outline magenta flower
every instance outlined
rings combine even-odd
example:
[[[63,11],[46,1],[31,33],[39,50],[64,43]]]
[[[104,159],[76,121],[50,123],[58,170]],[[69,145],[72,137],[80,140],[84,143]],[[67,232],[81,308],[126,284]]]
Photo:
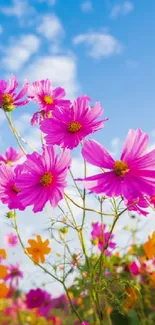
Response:
[[[11,209],[15,209],[24,210],[24,208],[19,199],[18,194],[20,191],[20,190],[16,185],[16,178],[21,174],[22,170],[22,166],[17,166],[13,171],[12,168],[8,165],[4,164],[0,166],[0,198],[3,204],[8,204],[8,207],[11,211]]]
[[[6,244],[11,247],[13,247],[17,246],[18,242],[18,236],[16,234],[12,233],[9,233],[5,235],[4,240],[5,244]]]
[[[25,96],[27,95],[28,89],[28,83],[29,82],[25,81],[18,95],[15,92],[18,86],[18,82],[15,76],[13,74],[10,78],[9,83],[8,83],[4,80],[0,80],[0,108],[1,108],[8,112],[14,110],[15,107],[17,106],[21,106],[26,105],[29,101],[31,99],[26,98],[25,100],[19,101],[21,99]]]
[[[18,152],[13,148],[11,147],[9,148],[8,148],[5,155],[1,154],[0,155],[0,166],[3,163],[7,164],[11,166],[15,166],[20,162],[21,158],[23,158],[24,155],[22,151]]]
[[[16,265],[12,265],[12,264],[8,266],[7,267],[8,271],[8,275],[5,277],[5,281],[9,281],[10,283],[10,287],[13,288],[13,287],[17,288],[19,284],[19,279],[22,278],[23,278],[23,272],[20,270],[19,265],[17,262]]]
[[[29,87],[29,98],[30,98],[36,102],[40,107],[40,112],[35,113],[32,118],[31,122],[32,126],[38,123],[40,118],[43,118],[48,117],[48,113],[55,110],[55,108],[60,107],[65,107],[70,105],[70,100],[68,100],[64,99],[64,98],[66,94],[64,89],[59,87],[55,89],[53,89],[52,82],[48,79],[45,80],[37,81],[33,83]]]
[[[141,215],[147,216],[149,213],[149,212],[145,210],[145,209],[149,207],[148,200],[149,202],[149,198],[147,199],[144,197],[142,197],[140,198],[127,200],[124,200],[125,205],[127,206],[129,211],[134,211]]]
[[[51,296],[48,292],[44,291],[43,290],[44,294],[44,298],[42,302],[42,304],[39,309],[40,316],[41,315],[45,317],[47,317],[49,314],[52,308],[52,301]]]
[[[92,224],[92,230],[91,234],[93,241],[96,241],[98,246],[99,250],[102,251],[108,242],[108,247],[105,251],[105,254],[108,256],[112,255],[110,249],[114,249],[116,247],[116,243],[115,243],[111,240],[115,237],[114,236],[113,234],[110,235],[110,232],[105,231],[106,229],[106,225],[102,225],[98,222],[96,222]],[[109,238],[110,237],[110,240]]]
[[[20,175],[16,183],[18,189],[19,187],[21,191],[18,195],[19,199],[23,205],[25,207],[33,205],[33,211],[35,212],[42,211],[47,201],[50,201],[52,207],[57,207],[58,203],[63,197],[64,189],[67,185],[66,179],[67,175],[68,168],[70,167],[71,161],[70,153],[67,149],[62,152],[60,156],[58,156],[54,147],[49,147],[43,146],[43,154],[41,155],[35,152],[31,155],[27,155],[27,161],[23,164],[27,167],[27,172]]]
[[[83,321],[81,325],[91,325],[88,323],[84,322]]]
[[[145,195],[150,197],[153,192],[155,184],[155,150],[150,151],[152,152],[147,153],[148,139],[148,135],[144,133],[139,129],[135,130],[130,130],[126,139],[120,159],[121,160],[114,160],[108,152],[104,148],[101,144],[93,140],[89,140],[85,142],[82,151],[83,156],[85,160],[93,165],[97,166],[103,169],[110,170],[99,174],[82,179],[84,181],[85,187],[95,193],[109,196],[109,197],[122,195],[125,199],[129,200],[133,200],[141,197]]]
[[[26,302],[27,308],[31,309],[36,308],[40,308],[42,306],[44,299],[44,291],[42,289],[38,288],[36,289],[31,289],[26,295]]]
[[[46,119],[41,122],[41,129],[47,136],[45,137],[47,145],[52,145],[56,144],[61,146],[63,148],[67,148],[72,149],[78,146],[81,141],[88,135],[96,132],[104,127],[104,123],[107,119],[102,120],[98,121],[96,120],[103,114],[103,109],[101,108],[99,103],[96,103],[93,108],[90,108],[89,105],[90,98],[86,96],[81,96],[76,99],[72,107],[64,107],[66,108],[60,107],[54,111],[51,119]]]
[[[139,274],[139,269],[140,269],[136,262],[137,261],[133,261],[129,266],[129,269],[131,273],[135,276]]]

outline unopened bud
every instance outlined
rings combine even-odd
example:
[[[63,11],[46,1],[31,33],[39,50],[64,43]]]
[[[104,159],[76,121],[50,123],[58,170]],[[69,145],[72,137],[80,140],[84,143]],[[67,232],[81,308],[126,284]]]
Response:
[[[12,104],[6,104],[4,105],[3,106],[3,110],[7,112],[10,112],[14,110],[15,108],[16,107]]]
[[[10,211],[6,213],[6,217],[10,219],[13,218],[15,218],[15,214],[11,211]]]
[[[69,233],[68,232],[68,228],[66,227],[62,227],[64,228],[60,228],[59,231],[63,234]]]

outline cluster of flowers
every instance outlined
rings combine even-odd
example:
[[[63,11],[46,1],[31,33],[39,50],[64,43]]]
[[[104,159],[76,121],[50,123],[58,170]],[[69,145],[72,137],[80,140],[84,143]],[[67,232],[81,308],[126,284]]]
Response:
[[[103,309],[105,314],[111,317],[116,314],[115,305],[112,298],[108,296],[109,289],[111,289],[112,294],[119,297],[120,308],[127,313],[134,308],[141,318],[141,311],[140,294],[143,294],[143,304],[146,314],[148,313],[150,321],[155,318],[155,306],[154,302],[155,284],[155,232],[153,232],[145,243],[140,245],[133,243],[126,254],[122,256],[121,251],[110,254],[107,253],[103,261],[104,267],[104,272],[101,279],[105,286],[103,296]],[[57,297],[52,297],[50,293],[41,288],[31,289],[26,293],[21,292],[19,288],[19,280],[23,278],[23,273],[20,269],[19,264],[6,266],[2,264],[8,255],[4,248],[0,248],[0,310],[4,311],[0,315],[0,320],[1,324],[16,324],[19,318],[28,324],[35,324],[35,320],[39,320],[41,325],[49,324],[54,325],[78,324],[73,316],[70,312],[68,297],[64,294]],[[91,324],[93,324],[90,308],[90,299],[88,290],[83,291],[82,278],[88,286],[90,280],[87,276],[87,268],[82,261],[78,261],[81,272],[78,279],[77,275],[73,285],[68,290],[68,294],[72,302],[79,312],[82,319],[89,319]],[[97,245],[100,253],[103,249],[103,245],[106,243],[109,233],[98,223],[92,223],[91,241],[93,245]],[[10,233],[5,236],[4,240],[8,248],[18,246],[18,238],[14,233]],[[97,255],[93,253],[90,257],[95,265],[97,259]],[[29,240],[33,247],[37,248],[37,241]],[[116,244],[110,240],[110,246],[112,250]],[[108,309],[105,304],[105,294],[108,301]],[[80,325],[89,325],[89,323],[84,322]],[[107,282],[107,287],[105,284],[105,277]],[[79,289],[79,283],[81,283],[81,287]]]
[[[150,205],[155,205],[155,150],[148,152],[148,135],[139,129],[129,131],[119,160],[115,160],[101,144],[91,139],[85,140],[86,137],[100,130],[104,127],[104,123],[107,119],[98,119],[103,115],[103,110],[98,101],[92,108],[90,105],[90,98],[85,95],[79,97],[72,103],[68,100],[64,99],[66,91],[62,88],[53,89],[52,83],[49,79],[34,82],[30,85],[26,80],[18,95],[15,92],[18,86],[17,80],[13,75],[8,83],[2,79],[0,82],[0,106],[7,115],[17,106],[25,105],[33,101],[39,105],[39,111],[34,114],[31,123],[34,125],[39,124],[40,129],[43,133],[46,144],[43,145],[42,154],[35,152],[26,155],[26,159],[23,163],[19,164],[19,160],[23,158],[21,153],[17,153],[13,148],[10,148],[5,155],[0,155],[0,198],[3,204],[8,204],[9,209],[16,209],[23,210],[28,206],[33,206],[33,212],[42,211],[47,201],[49,201],[52,207],[56,207],[64,195],[64,190],[67,185],[67,172],[71,165],[71,151],[82,143],[82,155],[85,161],[100,168],[101,172],[99,174],[76,180],[83,182],[85,188],[94,193],[110,197],[116,197],[121,196],[129,210],[134,210],[144,215],[148,215],[146,209]],[[59,146],[61,150],[60,156],[58,154],[55,145]],[[20,101],[22,97],[26,97],[24,100]]]

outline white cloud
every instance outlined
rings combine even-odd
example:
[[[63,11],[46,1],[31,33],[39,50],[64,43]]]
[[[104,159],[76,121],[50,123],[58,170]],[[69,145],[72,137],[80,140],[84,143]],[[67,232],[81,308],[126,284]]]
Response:
[[[23,134],[25,131],[26,130],[28,129],[28,126],[30,126],[30,122],[32,117],[30,114],[26,113],[22,114],[19,118],[18,116],[18,119],[14,121],[14,125],[16,129],[18,132]]]
[[[24,70],[22,74],[22,78],[26,78],[31,81],[48,78],[52,80],[54,85],[54,87],[59,86],[61,86],[65,88],[67,94],[67,98],[69,98],[73,99],[77,94],[78,86],[76,78],[76,59],[72,56],[60,56],[57,55],[53,56],[41,56],[36,59],[30,64]]]
[[[4,14],[8,16],[14,16],[18,18],[19,19],[31,12],[34,12],[34,8],[30,6],[29,2],[25,0],[13,0],[12,3],[12,5],[4,6],[0,6],[0,11]]]
[[[5,51],[5,56],[2,60],[3,66],[4,64],[5,69],[13,71],[17,71],[21,69],[23,66],[30,58],[39,48],[40,44],[40,42],[39,38],[35,35],[31,34],[27,34],[22,36],[18,39],[11,40],[11,41],[10,45],[8,45],[6,50]]]
[[[49,40],[58,39],[64,34],[64,30],[62,25],[59,19],[56,15],[52,14],[50,15],[43,15],[41,18],[41,22],[40,22],[38,27],[37,28],[37,32],[41,34],[43,36]]]
[[[80,4],[82,5],[80,6],[82,11],[86,13],[92,12],[93,8],[92,1],[88,0],[89,1],[86,1]]]
[[[3,28],[1,24],[0,27],[0,35],[3,31]]]
[[[117,156],[119,153],[121,148],[122,142],[120,138],[116,137],[115,137],[111,140],[110,145],[112,149],[110,153],[113,157],[117,157]]]
[[[91,32],[89,33],[77,35],[73,40],[73,43],[76,45],[83,43],[88,47],[88,55],[95,58],[108,57],[116,54],[120,54],[122,52],[123,48],[122,44],[113,36],[107,33],[103,32]]]
[[[111,11],[110,16],[113,20],[114,19],[121,15],[124,16],[128,14],[134,10],[134,6],[132,2],[130,1],[125,1],[122,3],[114,5]]]

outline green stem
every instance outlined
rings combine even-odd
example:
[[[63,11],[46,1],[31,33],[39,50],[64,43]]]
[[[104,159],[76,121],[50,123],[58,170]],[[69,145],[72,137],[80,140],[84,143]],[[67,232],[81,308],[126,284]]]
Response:
[[[72,302],[72,300],[71,300],[69,295],[68,290],[64,282],[64,281],[61,280],[55,276],[41,265],[38,262],[37,266],[57,281],[63,285],[65,291],[67,296],[70,303],[70,305],[73,311],[81,323],[82,321],[82,319],[79,314]],[[24,245],[20,235],[19,232],[17,223],[16,218],[16,211],[14,211],[14,216],[15,214],[14,221],[14,228],[18,237],[20,243],[24,251],[29,258],[30,260],[34,262],[30,255],[27,253]]]
[[[8,121],[10,126],[13,133],[20,148],[26,156],[27,154],[25,150],[21,144],[18,137],[16,130],[13,124],[11,118],[11,114],[9,117],[6,112],[5,115]]]
[[[81,206],[78,204],[73,200],[65,193],[64,196],[74,204],[74,205],[83,210],[96,213],[100,215],[111,216],[115,216],[113,214],[109,214],[101,213],[101,212],[94,209],[89,208],[85,208],[85,209]]]

